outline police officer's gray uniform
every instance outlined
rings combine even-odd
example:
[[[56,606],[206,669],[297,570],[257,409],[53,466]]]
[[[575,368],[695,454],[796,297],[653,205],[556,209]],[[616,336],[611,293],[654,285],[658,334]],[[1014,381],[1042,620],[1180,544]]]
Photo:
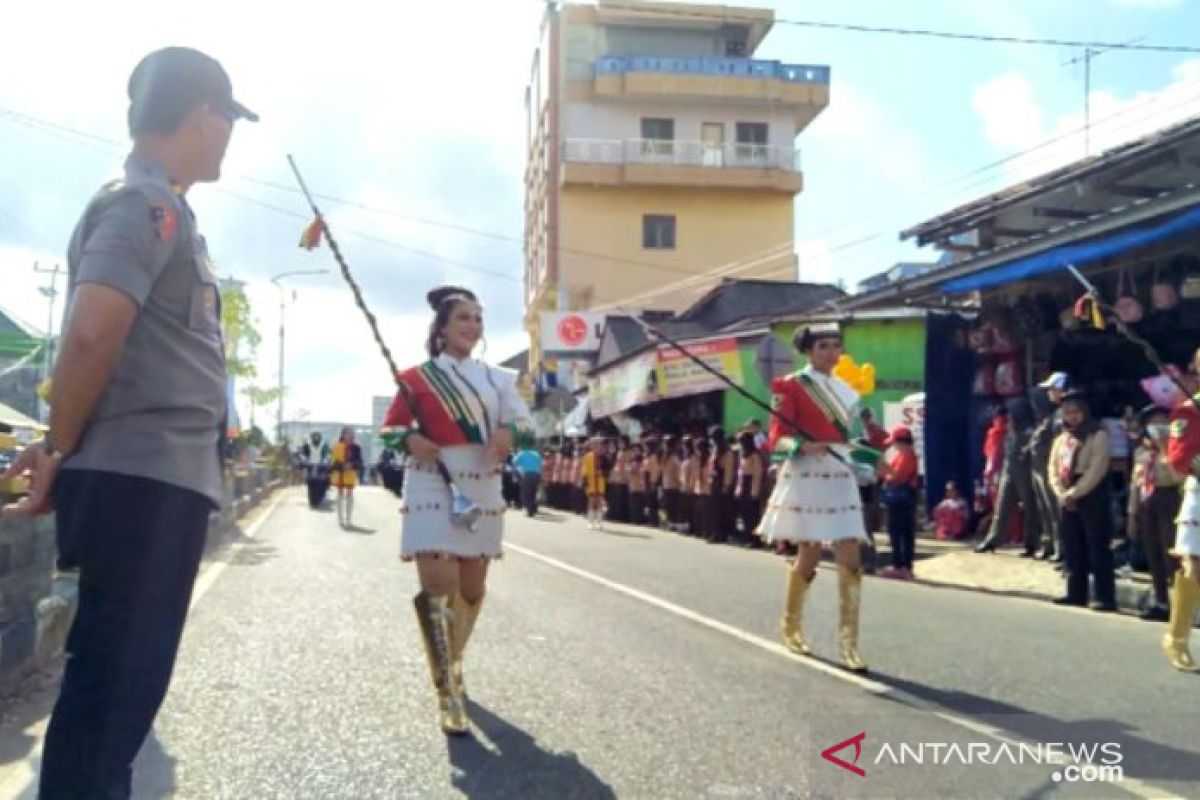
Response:
[[[89,205],[72,238],[68,257],[70,293],[81,283],[98,283],[121,291],[137,303],[140,311],[128,336],[113,377],[102,396],[79,448],[64,461],[64,469],[95,470],[154,479],[202,494],[217,508],[221,503],[222,483],[218,446],[226,410],[226,379],[218,287],[203,237],[199,234],[191,211],[160,169],[131,155],[126,164],[125,179],[105,186]]]

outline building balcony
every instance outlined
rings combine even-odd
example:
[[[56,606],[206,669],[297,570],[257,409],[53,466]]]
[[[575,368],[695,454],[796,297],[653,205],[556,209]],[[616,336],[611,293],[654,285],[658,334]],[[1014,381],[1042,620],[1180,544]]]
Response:
[[[830,70],[828,66],[786,64],[776,61],[745,58],[641,56],[603,56],[595,61],[593,91],[596,97],[615,99],[670,98],[676,101],[690,99],[708,101],[716,99],[731,103],[752,106],[774,105],[792,108],[799,128],[804,128],[829,102]]]
[[[737,143],[714,143],[652,139],[609,140],[604,139],[567,139],[562,143],[562,184],[611,185],[643,185],[757,189],[796,193],[803,187],[799,150],[792,147]]]

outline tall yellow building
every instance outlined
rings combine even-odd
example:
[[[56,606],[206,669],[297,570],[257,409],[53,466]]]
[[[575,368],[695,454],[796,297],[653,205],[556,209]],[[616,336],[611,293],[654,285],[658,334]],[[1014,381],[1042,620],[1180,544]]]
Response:
[[[526,185],[525,307],[533,361],[537,359],[540,312],[626,307],[680,310],[713,284],[711,280],[679,287],[690,275],[718,270],[740,278],[795,279],[793,204],[803,182],[795,138],[829,102],[829,67],[785,64],[751,57],[775,22],[772,10],[629,0],[598,0],[597,4],[548,3],[526,98],[528,154]]]

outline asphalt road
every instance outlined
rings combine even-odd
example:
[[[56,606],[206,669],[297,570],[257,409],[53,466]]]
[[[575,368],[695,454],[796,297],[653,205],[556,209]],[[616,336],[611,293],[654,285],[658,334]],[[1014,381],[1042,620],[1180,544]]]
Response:
[[[137,764],[137,798],[625,798],[871,798],[1200,797],[1200,677],[1172,672],[1156,647],[1162,626],[1018,599],[867,578],[864,588],[862,651],[873,669],[865,679],[846,675],[831,658],[835,655],[836,573],[824,568],[812,590],[806,626],[819,657],[798,660],[776,644],[784,562],[773,556],[630,527],[589,532],[577,517],[509,515],[506,559],[494,566],[487,600],[466,660],[476,737],[449,741],[436,728],[431,687],[409,600],[417,590],[415,568],[397,562],[397,501],[380,489],[366,488],[357,503],[358,532],[342,531],[332,513],[309,511],[299,490],[286,490],[248,537],[202,573],[170,694]],[[15,766],[35,771],[39,732],[54,692],[51,684],[8,710],[0,734],[0,796],[33,796]],[[1092,759],[1120,755],[1120,782],[1058,781],[1067,765],[1042,761],[1050,744],[1107,748]],[[821,751],[860,734],[859,775],[822,758]],[[853,743],[835,754],[853,762]]]

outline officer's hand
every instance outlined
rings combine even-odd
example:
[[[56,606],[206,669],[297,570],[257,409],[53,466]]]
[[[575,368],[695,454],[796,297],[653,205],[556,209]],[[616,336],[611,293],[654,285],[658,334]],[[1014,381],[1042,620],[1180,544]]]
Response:
[[[433,442],[421,434],[415,433],[408,437],[406,444],[408,450],[411,455],[418,460],[428,464],[432,464],[436,462],[440,454],[440,448]]]
[[[35,445],[26,448],[12,465],[5,471],[3,478],[7,479],[24,476],[28,476],[30,481],[30,494],[16,503],[6,505],[3,509],[3,517],[8,518],[30,518],[46,514],[53,510],[53,488],[60,462],[59,458],[47,455],[41,446]]]

